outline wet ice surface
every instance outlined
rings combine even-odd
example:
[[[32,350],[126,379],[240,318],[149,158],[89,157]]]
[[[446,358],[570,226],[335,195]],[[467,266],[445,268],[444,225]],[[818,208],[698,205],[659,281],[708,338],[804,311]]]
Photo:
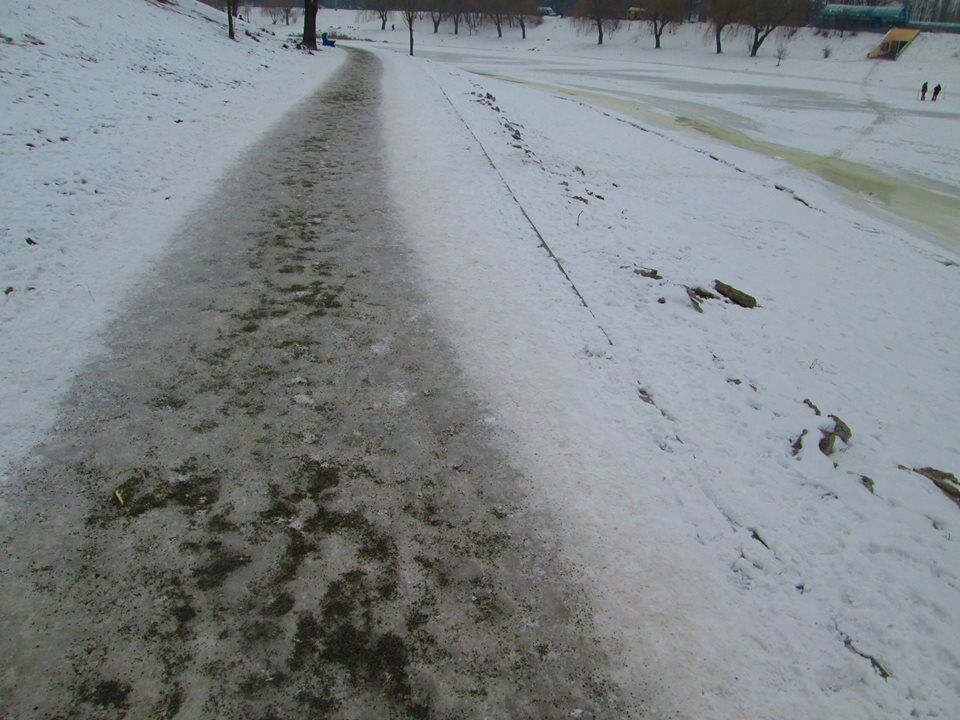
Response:
[[[416,290],[416,275],[385,196],[378,122],[379,62],[355,51],[341,75],[258,145],[178,237],[177,249],[113,326],[105,353],[82,372],[63,409],[56,432],[39,450],[38,467],[18,477],[6,491],[0,639],[6,658],[0,713],[11,717],[358,717],[514,717],[518,718],[621,717],[634,712],[607,679],[604,654],[594,638],[584,592],[556,555],[549,518],[527,509],[518,475],[497,450],[483,407],[468,393]]]

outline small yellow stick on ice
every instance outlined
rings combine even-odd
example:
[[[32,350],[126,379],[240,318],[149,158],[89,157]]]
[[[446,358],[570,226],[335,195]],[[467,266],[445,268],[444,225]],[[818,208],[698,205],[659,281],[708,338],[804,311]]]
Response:
[[[119,490],[115,490],[114,495],[121,506],[125,505],[124,504],[124,501],[122,496]]]

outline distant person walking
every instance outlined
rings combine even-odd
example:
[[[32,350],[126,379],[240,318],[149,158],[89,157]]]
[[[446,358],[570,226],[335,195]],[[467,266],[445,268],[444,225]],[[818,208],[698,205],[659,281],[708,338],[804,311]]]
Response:
[[[937,84],[934,88],[932,93],[931,100],[935,102],[938,98],[942,91],[942,88],[940,84]]]
[[[925,80],[921,86],[920,93],[920,100],[924,102],[928,88],[928,84]]]

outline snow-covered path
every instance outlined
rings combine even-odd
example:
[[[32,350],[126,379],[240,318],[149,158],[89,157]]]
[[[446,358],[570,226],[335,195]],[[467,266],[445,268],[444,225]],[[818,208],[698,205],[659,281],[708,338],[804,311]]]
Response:
[[[5,488],[2,538],[0,715],[4,717],[133,717],[598,718],[636,715],[609,678],[586,595],[557,552],[551,518],[528,510],[514,471],[496,448],[482,405],[470,394],[420,296],[418,271],[404,243],[385,189],[379,112],[379,60],[354,50],[341,74],[246,155],[246,166],[227,178],[215,200],[201,207],[177,237],[176,250],[141,288],[129,311],[115,321],[105,353],[81,373],[60,417],[60,427],[38,450],[38,465]]]

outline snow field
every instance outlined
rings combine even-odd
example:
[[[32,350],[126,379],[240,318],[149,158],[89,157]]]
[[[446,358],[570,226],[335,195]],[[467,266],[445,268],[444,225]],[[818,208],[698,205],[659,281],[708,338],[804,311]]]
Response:
[[[738,165],[750,153],[645,126],[581,102],[454,70],[447,64],[388,57],[389,137],[397,198],[450,331],[535,485],[531,492],[561,517],[572,556],[583,566],[628,684],[649,699],[654,717],[676,711],[680,717],[897,717],[915,712],[941,718],[956,715],[958,663],[949,639],[957,636],[956,506],[912,467],[957,468],[957,383],[952,379],[960,345],[951,321],[958,313],[956,256],[850,207],[832,187],[794,170],[789,191],[776,188],[781,162],[752,156],[749,173]],[[707,299],[697,313],[686,288],[710,288],[717,278],[757,296],[755,310]],[[853,428],[853,438],[828,459],[816,447],[833,413]],[[515,196],[591,308],[587,313],[511,197]],[[791,445],[804,430],[803,448],[794,456]],[[660,280],[637,273],[656,268]]]
[[[958,256],[883,211],[770,153],[729,146],[679,123],[680,116],[738,130],[749,138],[881,167],[919,185],[957,195],[959,142],[954,129],[957,37],[923,36],[897,64],[863,61],[877,35],[830,40],[801,31],[776,69],[773,37],[754,60],[732,39],[718,59],[697,27],[682,27],[655,52],[647,30],[629,23],[599,47],[558,20],[530,30],[530,39],[437,35],[417,31],[419,59],[403,57],[405,34],[358,22],[353,11],[322,11],[318,26],[354,31],[386,64],[384,113],[393,196],[446,329],[528,480],[531,504],[557,517],[569,554],[583,569],[621,681],[649,704],[652,718],[956,717],[959,713],[957,508],[928,480],[910,469],[930,466],[957,473]],[[189,0],[172,7],[141,0],[89,0],[63,13],[54,0],[0,7],[0,99],[11,111],[0,117],[0,264],[4,327],[2,461],[14,463],[53,421],[56,399],[131,285],[161,257],[166,239],[251,140],[337,69],[340,51],[308,56],[282,49],[280,37],[226,39],[220,15]],[[711,289],[716,278],[753,294],[760,306],[749,310],[715,299],[692,301],[687,289]],[[840,416],[854,434],[827,458],[816,445]],[[913,94],[924,78],[947,86],[943,101],[919,106]],[[518,84],[467,73],[462,68],[518,79]]]

